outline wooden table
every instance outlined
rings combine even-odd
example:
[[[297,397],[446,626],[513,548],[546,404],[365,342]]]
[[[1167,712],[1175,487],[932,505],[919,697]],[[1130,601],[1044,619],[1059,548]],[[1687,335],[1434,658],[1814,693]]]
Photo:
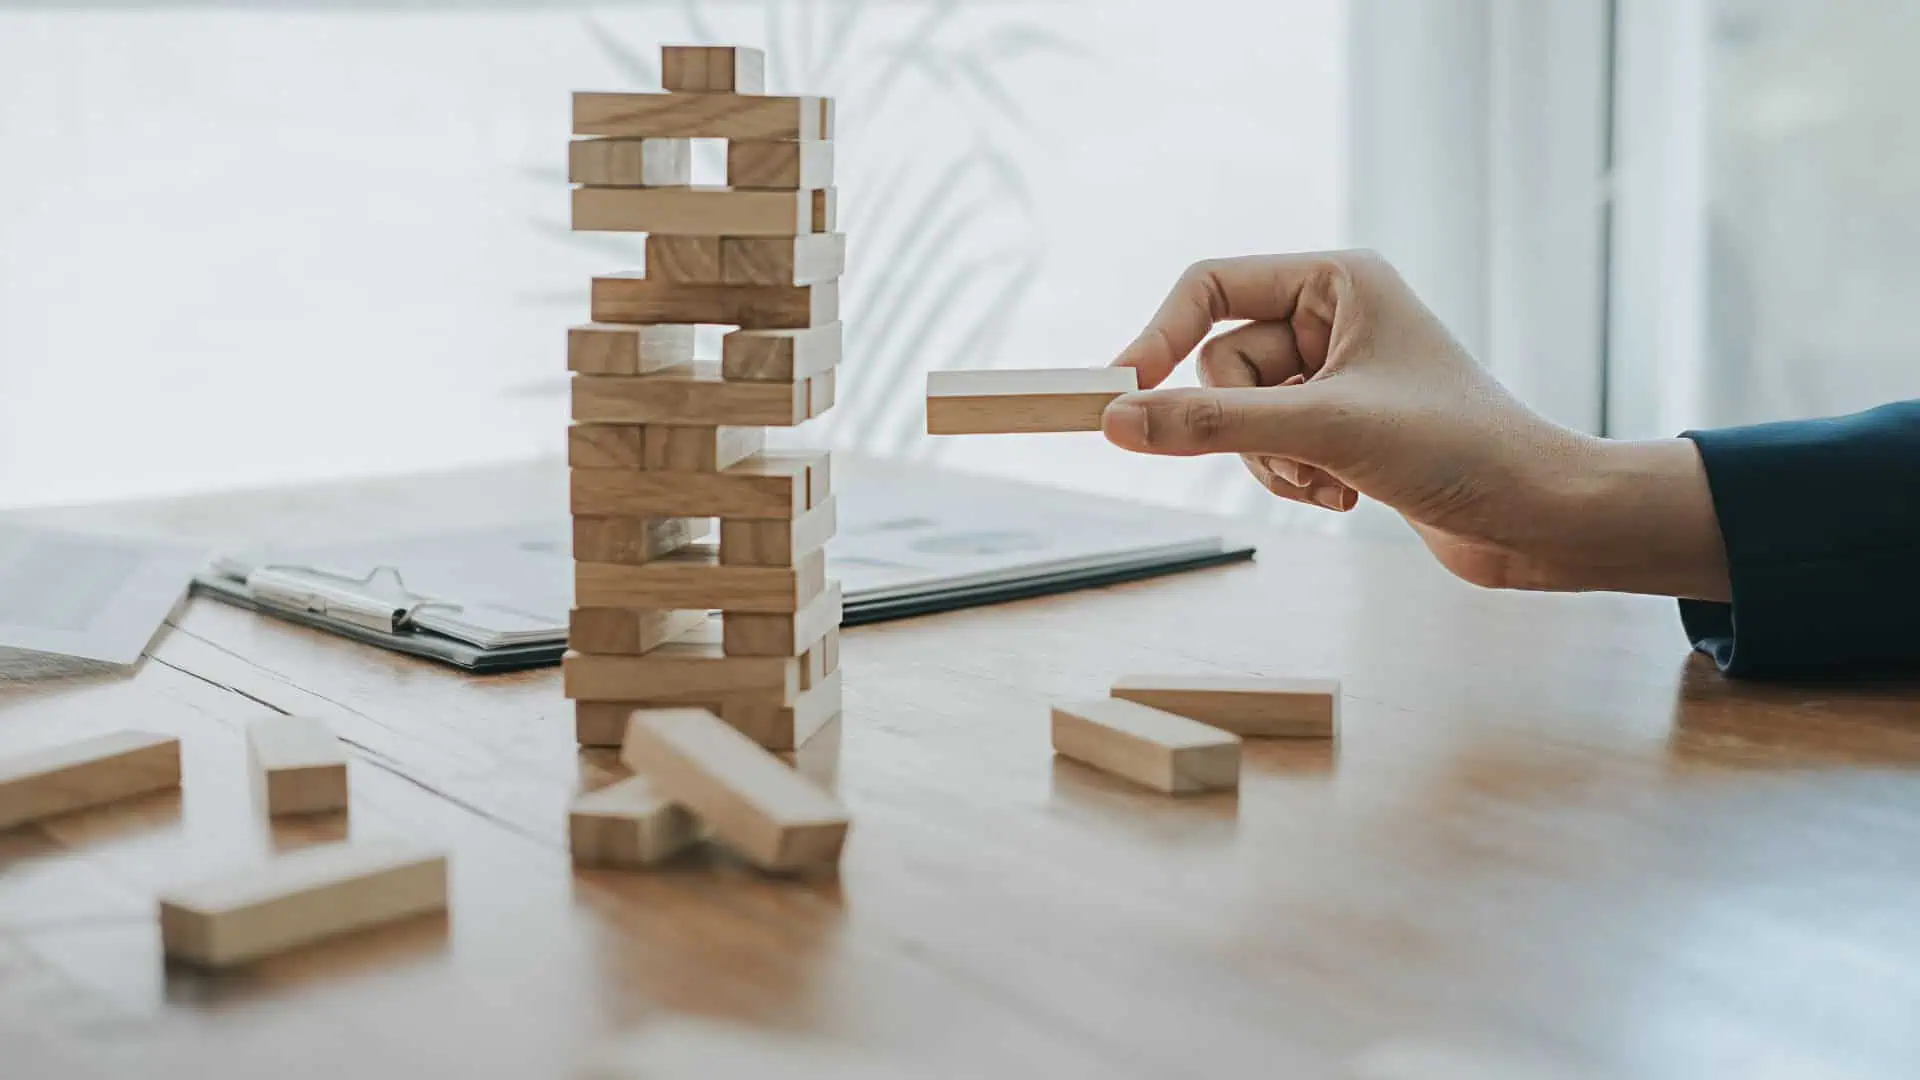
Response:
[[[0,751],[133,724],[178,733],[186,744],[184,791],[0,834],[0,1076],[564,1076],[616,1034],[651,1039],[638,1053],[683,1053],[699,1075],[807,1075],[801,1064],[841,1052],[890,1063],[870,1075],[1492,1078],[1912,1077],[1920,1071],[1920,698],[1909,690],[1736,686],[1687,653],[1670,603],[1629,597],[1496,595],[1454,583],[1410,545],[1276,536],[1253,565],[847,631],[845,716],[799,754],[798,766],[834,783],[856,820],[838,879],[770,881],[708,856],[650,874],[572,871],[565,849],[565,809],[576,793],[619,772],[612,755],[577,751],[555,672],[472,678],[201,600],[186,606],[134,674],[15,684],[0,692]],[[451,849],[454,896],[450,918],[419,920],[216,977],[162,964],[152,898],[166,884],[262,854],[344,834],[419,836]],[[1239,793],[1171,800],[1053,758],[1046,703],[1100,692],[1117,673],[1152,669],[1337,675],[1346,687],[1340,742],[1251,742]],[[564,485],[546,468],[41,516],[231,538],[348,533],[413,512],[502,517],[557,510]],[[268,829],[249,804],[240,724],[264,710],[321,714],[353,747],[351,816]],[[782,1065],[727,1072],[721,1059],[765,1050]]]

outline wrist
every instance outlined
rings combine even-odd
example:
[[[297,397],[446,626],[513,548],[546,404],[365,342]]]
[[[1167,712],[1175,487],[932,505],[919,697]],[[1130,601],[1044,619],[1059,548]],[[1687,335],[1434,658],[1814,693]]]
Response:
[[[1610,591],[1726,601],[1729,589],[1723,542],[1705,470],[1693,442],[1685,439],[1634,441],[1588,439],[1581,455],[1582,468],[1562,489],[1566,547],[1553,560],[1567,590]]]

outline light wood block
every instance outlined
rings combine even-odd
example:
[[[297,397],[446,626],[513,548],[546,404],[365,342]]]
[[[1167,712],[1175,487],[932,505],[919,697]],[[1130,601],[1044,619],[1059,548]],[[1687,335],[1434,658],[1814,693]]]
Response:
[[[721,286],[685,285],[622,274],[593,277],[591,287],[591,317],[597,322],[701,324],[730,325],[748,329],[787,329],[815,327],[839,320],[839,298],[837,282],[790,286]]]
[[[446,857],[404,841],[376,841],[334,844],[304,849],[167,894],[159,900],[162,944],[168,957],[210,967],[228,967],[311,943],[412,916],[445,910],[447,903]]]
[[[721,425],[700,427],[660,425],[645,425],[645,466],[650,470],[713,472],[729,468],[763,451],[765,446],[764,428]]]
[[[932,434],[970,434],[1099,431],[1103,410],[1114,398],[1137,389],[1137,372],[1130,367],[957,371],[929,372],[927,382],[927,433]]]
[[[657,232],[648,234],[645,240],[644,276],[650,280],[678,284],[718,284],[723,282],[721,259],[721,238],[717,236],[679,235]]]
[[[795,657],[728,657],[717,646],[676,640],[641,656],[612,656],[568,652],[562,663],[565,696],[575,701],[702,700],[731,693],[758,691],[790,704],[799,695],[799,659]]]
[[[819,686],[836,669],[838,650],[838,625],[830,628],[801,656],[800,675],[800,688],[803,693]]]
[[[576,468],[570,472],[572,513],[588,517],[647,517],[680,516],[762,519],[793,519],[809,510],[815,489],[825,498],[828,455],[824,452],[762,452],[713,472]],[[822,479],[817,485],[812,479],[817,469]]]
[[[568,335],[568,366],[570,371],[591,375],[639,375],[693,363],[695,338],[693,325],[644,325],[612,323],[591,323],[570,328]]]
[[[840,667],[840,633],[837,627],[834,631],[824,636],[820,647],[825,670],[830,677],[838,672]]]
[[[724,380],[715,365],[698,364],[642,376],[573,376],[571,389],[573,419],[582,423],[679,425],[683,426],[794,426],[809,418],[811,399],[806,384]]]
[[[635,869],[656,865],[692,844],[699,836],[699,824],[687,811],[663,797],[649,779],[635,775],[576,798],[569,813],[569,844],[573,862],[578,866]]]
[[[571,469],[612,469],[645,470],[647,463],[646,425],[630,424],[599,424],[575,423],[568,428],[567,461]]]
[[[797,656],[807,652],[840,624],[843,614],[842,588],[838,581],[829,583],[821,595],[797,612],[789,614],[754,614],[735,611],[722,617],[723,650],[730,655]]]
[[[818,502],[804,514],[789,521],[736,519],[720,521],[719,558],[724,565],[792,566],[797,558],[818,550],[825,546],[837,530],[837,511],[835,500],[830,497]]]
[[[585,562],[639,565],[683,550],[707,534],[707,524],[703,521],[681,517],[608,517],[574,516],[572,523],[574,560]]]
[[[269,817],[346,810],[349,800],[347,755],[344,747],[322,720],[310,717],[275,715],[252,720],[247,727],[247,739],[256,792],[261,795]]]
[[[643,610],[624,608],[576,608],[570,611],[568,645],[574,652],[613,655],[643,655],[668,642],[693,632],[703,625],[708,617],[704,610]]]
[[[1244,737],[1331,737],[1336,734],[1340,697],[1340,683],[1333,679],[1189,675],[1138,675],[1124,677],[1112,686],[1112,696],[1190,718]]]
[[[143,731],[121,731],[32,750],[0,760],[0,829],[55,815],[179,786],[181,773],[178,738]]]
[[[689,236],[781,236],[830,232],[837,224],[836,200],[830,191],[770,191],[709,186],[659,187],[580,187],[573,189],[571,227],[577,231],[642,232]]]
[[[744,236],[726,236],[719,238],[721,283],[731,285],[799,286],[834,282],[843,274],[845,265],[845,235],[837,232],[816,232],[792,237]]]
[[[830,100],[821,98],[735,94],[687,93],[576,92],[573,96],[573,135],[763,140],[816,140],[832,138],[833,112]]]
[[[1238,787],[1242,743],[1238,736],[1178,715],[1123,700],[1110,698],[1055,706],[1052,711],[1052,742],[1059,754],[1170,795]]]
[[[765,54],[761,49],[733,46],[662,46],[662,88],[672,92],[716,92],[740,94],[763,94],[765,87]]]
[[[802,381],[836,367],[842,356],[843,335],[841,322],[831,322],[808,328],[772,330],[737,330],[724,335],[721,370],[724,379],[789,383]]]
[[[835,405],[837,381],[837,369],[829,369],[813,376],[807,381],[809,400],[809,416],[815,418],[822,416]]]
[[[842,690],[837,669],[817,685],[784,703],[782,694],[750,691],[707,695],[687,695],[683,699],[617,702],[581,701],[575,703],[577,742],[583,746],[620,748],[630,715],[637,709],[688,707],[703,708],[718,714],[727,723],[766,749],[788,751],[798,749],[842,712]]]
[[[692,181],[692,154],[689,140],[682,138],[607,138],[574,140],[569,145],[569,182],[582,185],[636,187],[688,186]]]
[[[575,563],[576,603],[584,607],[625,607],[641,609],[708,609],[773,614],[798,612],[826,589],[824,549],[798,559],[794,567],[723,566],[712,547],[698,546],[640,565]]]
[[[837,861],[849,826],[848,814],[837,800],[712,713],[701,709],[637,711],[631,719],[621,758],[635,772],[650,777],[665,795],[688,809],[708,827],[716,839],[762,869],[785,872]]]
[[[831,188],[834,182],[834,148],[831,142],[821,140],[791,141],[734,140],[728,143],[726,180],[729,187],[748,189],[814,190]]]

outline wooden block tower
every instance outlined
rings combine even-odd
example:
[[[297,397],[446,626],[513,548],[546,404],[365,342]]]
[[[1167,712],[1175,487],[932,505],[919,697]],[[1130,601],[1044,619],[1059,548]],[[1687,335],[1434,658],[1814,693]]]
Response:
[[[840,589],[826,577],[825,544],[836,528],[828,454],[766,450],[764,427],[799,425],[833,405],[842,338],[836,285],[844,264],[844,237],[835,231],[831,101],[819,97],[766,95],[763,53],[748,48],[668,46],[662,51],[664,93],[577,93],[569,158],[573,229],[645,232],[645,271],[594,278],[590,323],[569,330],[568,362],[573,375],[569,454],[576,590],[563,676],[582,745],[619,746],[633,709],[695,706],[709,710],[767,749],[793,749],[839,714]],[[691,186],[691,139],[727,139],[727,185]],[[731,325],[718,364],[693,356],[697,324]]]

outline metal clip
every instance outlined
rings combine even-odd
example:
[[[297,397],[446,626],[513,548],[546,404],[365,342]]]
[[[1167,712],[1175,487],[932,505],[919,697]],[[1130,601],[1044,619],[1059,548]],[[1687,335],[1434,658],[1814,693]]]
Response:
[[[430,601],[407,590],[396,568],[381,566],[362,579],[296,566],[266,566],[250,572],[245,580],[256,601],[275,607],[305,612],[388,633],[397,633],[408,626],[415,610]]]

